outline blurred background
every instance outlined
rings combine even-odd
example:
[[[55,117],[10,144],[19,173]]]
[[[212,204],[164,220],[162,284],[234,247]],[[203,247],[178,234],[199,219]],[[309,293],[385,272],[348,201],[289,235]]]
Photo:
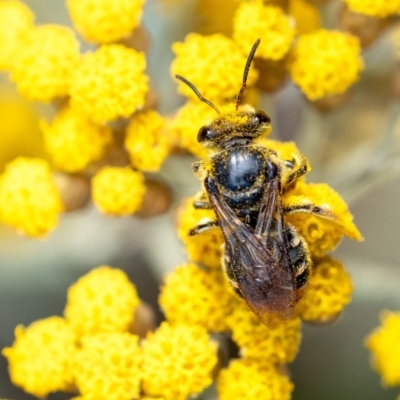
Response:
[[[355,400],[394,399],[399,391],[381,388],[379,375],[370,368],[369,355],[363,344],[364,339],[378,323],[380,309],[400,310],[400,248],[399,244],[400,206],[400,117],[398,60],[394,38],[396,27],[394,23],[363,51],[366,67],[359,82],[351,90],[353,95],[339,107],[324,113],[308,102],[294,85],[288,81],[277,93],[261,95],[261,108],[272,117],[274,139],[295,140],[301,152],[308,157],[313,168],[307,180],[311,182],[327,182],[345,198],[365,239],[363,243],[344,241],[335,253],[335,257],[343,261],[352,276],[355,288],[352,302],[337,322],[327,326],[304,326],[301,351],[290,369],[295,386],[294,400],[329,399]],[[136,217],[116,218],[102,216],[93,205],[64,215],[55,231],[45,240],[30,239],[18,235],[10,228],[0,224],[0,347],[10,346],[14,338],[14,327],[19,324],[28,325],[35,320],[63,313],[67,288],[81,276],[94,267],[103,264],[122,268],[136,285],[141,299],[153,305],[159,321],[163,318],[157,306],[157,295],[163,274],[186,260],[184,249],[176,234],[176,208],[182,198],[198,192],[199,184],[192,175],[190,167],[195,158],[186,154],[170,156],[156,176],[172,189],[172,204],[165,214],[148,219]],[[147,0],[142,24],[149,33],[150,43],[147,51],[148,69],[152,86],[159,95],[158,112],[169,115],[183,103],[183,98],[177,95],[176,84],[170,76],[169,68],[173,57],[170,44],[184,39],[197,23],[197,0],[167,1]],[[4,74],[0,74],[0,158],[1,168],[18,155],[45,156],[36,117],[50,112],[45,106],[26,102],[20,98]],[[71,25],[63,0],[31,0],[25,2],[36,13],[36,22]],[[0,356],[0,397],[18,400],[35,398],[14,387],[9,382],[6,359]],[[340,3],[333,0],[319,6],[324,26],[331,28],[338,26]],[[29,140],[21,134],[25,126],[14,126],[11,130],[3,129],[18,113],[31,128]],[[64,399],[68,395],[54,394],[48,399]],[[83,51],[89,46],[83,43]]]

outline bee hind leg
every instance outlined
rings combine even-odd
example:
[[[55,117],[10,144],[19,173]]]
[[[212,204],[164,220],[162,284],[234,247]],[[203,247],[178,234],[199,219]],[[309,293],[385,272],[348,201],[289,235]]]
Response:
[[[330,220],[337,221],[337,217],[328,207],[318,206],[310,201],[305,200],[304,202],[283,207],[283,212],[285,215],[296,214],[300,213],[313,215]]]
[[[210,220],[210,221],[205,222],[198,225],[193,228],[189,231],[189,236],[194,236],[215,228],[219,226],[218,221],[214,220]]]

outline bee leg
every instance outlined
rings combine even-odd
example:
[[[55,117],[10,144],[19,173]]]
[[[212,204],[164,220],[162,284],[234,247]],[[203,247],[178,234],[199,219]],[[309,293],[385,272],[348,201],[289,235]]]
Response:
[[[302,203],[284,207],[282,212],[286,215],[292,214],[303,213],[314,215],[323,218],[331,220],[336,221],[338,220],[337,216],[329,209],[324,207],[317,206],[310,201]]]
[[[286,185],[293,183],[297,178],[303,175],[309,171],[309,167],[308,160],[304,156],[300,155],[293,155],[293,160],[284,160],[283,164],[285,172],[283,175],[283,183]]]
[[[225,254],[224,258],[223,259],[223,267],[229,282],[232,287],[234,291],[238,296],[242,297],[242,293],[240,292],[239,288],[232,264],[229,259],[229,257]]]
[[[218,222],[214,220],[210,220],[210,221],[200,224],[196,226],[189,231],[189,236],[194,236],[198,234],[200,234],[208,230],[215,228],[219,226]]]
[[[196,209],[212,209],[211,205],[208,201],[204,200],[195,200],[193,203],[193,207]]]

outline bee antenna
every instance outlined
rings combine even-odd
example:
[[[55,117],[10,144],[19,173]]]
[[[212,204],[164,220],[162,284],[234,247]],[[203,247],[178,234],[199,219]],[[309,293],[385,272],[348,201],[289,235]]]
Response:
[[[237,110],[240,104],[241,98],[243,94],[246,87],[246,85],[247,79],[251,64],[253,60],[256,51],[260,43],[260,38],[258,38],[255,43],[254,43],[247,59],[243,75],[243,80],[241,88],[237,96],[236,101],[236,110]]]
[[[200,101],[205,103],[210,106],[219,114],[220,114],[220,112],[218,108],[210,101],[206,99],[202,96],[197,88],[190,82],[185,78],[179,75],[175,75],[175,78],[185,83],[186,85],[190,87],[200,100]]]

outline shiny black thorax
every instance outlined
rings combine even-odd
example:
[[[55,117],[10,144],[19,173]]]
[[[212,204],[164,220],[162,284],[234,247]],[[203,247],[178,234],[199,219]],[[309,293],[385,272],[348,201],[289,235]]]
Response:
[[[219,191],[222,196],[238,217],[255,216],[259,209],[265,186],[265,182],[268,178],[268,154],[266,149],[260,146],[247,144],[248,145],[234,146],[225,149],[211,157],[211,169],[210,173],[214,178]]]

